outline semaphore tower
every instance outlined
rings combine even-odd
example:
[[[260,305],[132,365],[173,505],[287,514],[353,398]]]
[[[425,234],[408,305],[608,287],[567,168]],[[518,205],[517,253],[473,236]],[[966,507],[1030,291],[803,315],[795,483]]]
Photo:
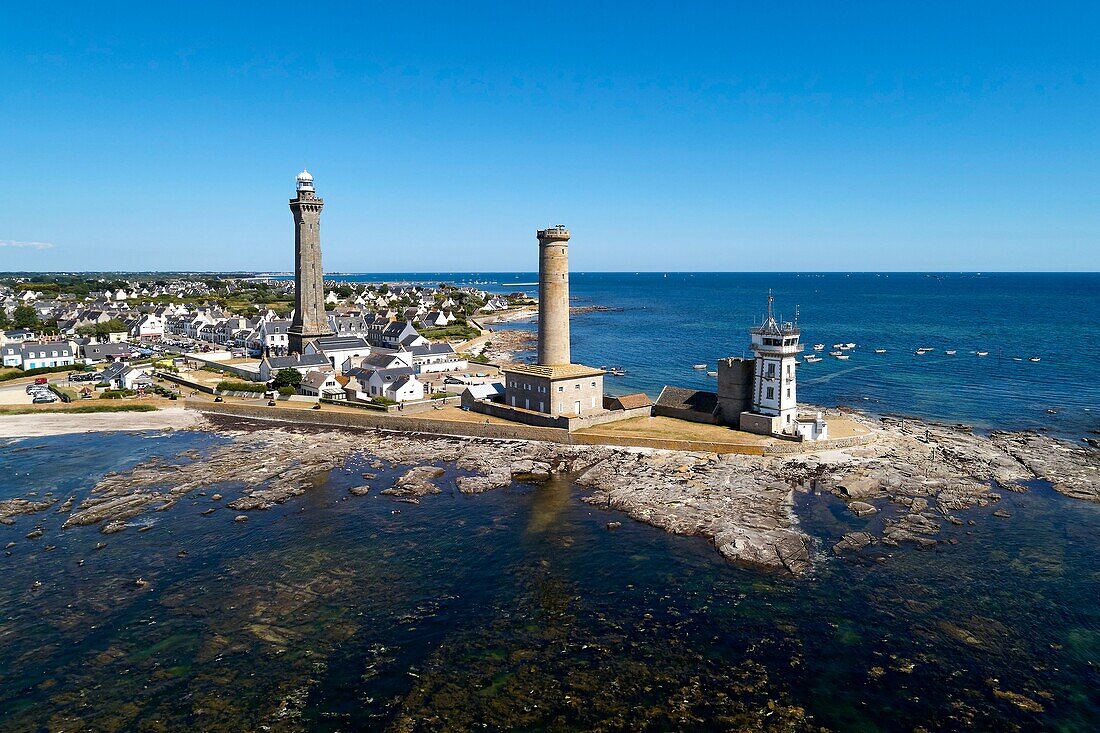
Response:
[[[303,354],[305,345],[320,337],[333,335],[324,307],[323,276],[320,242],[320,217],[324,201],[315,195],[312,175],[304,170],[296,178],[297,197],[288,201],[295,224],[295,310],[291,326],[288,331],[288,348],[291,353]]]

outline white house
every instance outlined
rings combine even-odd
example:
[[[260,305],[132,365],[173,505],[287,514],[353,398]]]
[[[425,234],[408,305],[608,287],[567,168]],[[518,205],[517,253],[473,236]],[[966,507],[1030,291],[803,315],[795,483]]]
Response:
[[[8,367],[20,367],[26,370],[41,368],[71,365],[75,363],[74,347],[68,342],[63,341],[45,342],[28,342],[7,344],[0,348],[3,366]]]
[[[302,395],[339,400],[346,399],[344,388],[339,384],[332,372],[325,372],[314,370],[305,374],[298,390]]]
[[[347,388],[358,399],[367,400],[377,397],[382,397],[398,402],[424,399],[424,384],[416,379],[414,371],[410,366],[386,369],[358,369],[351,372]]]
[[[295,355],[278,357],[274,356],[264,356],[260,362],[259,369],[260,381],[267,382],[283,369],[289,368],[298,370],[304,376],[311,371],[331,371],[331,366],[327,358],[322,354],[311,354],[307,355]]]
[[[371,352],[371,348],[365,339],[359,336],[335,336],[333,337],[322,337],[308,343],[304,349],[305,354],[323,354],[328,360],[333,368],[341,367],[350,360],[357,360],[362,357],[368,356]]]
[[[257,330],[261,348],[268,353],[285,354],[288,348],[288,331],[292,321],[285,319],[273,319],[262,322]]]
[[[444,343],[437,343],[409,347],[408,352],[412,358],[412,365],[417,368],[418,373],[431,373],[461,371],[468,369],[468,360],[459,357],[450,344]]]

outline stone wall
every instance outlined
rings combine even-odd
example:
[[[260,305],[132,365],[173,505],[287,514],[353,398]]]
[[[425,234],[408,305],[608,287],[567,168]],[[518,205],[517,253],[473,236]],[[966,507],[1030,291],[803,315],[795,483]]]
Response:
[[[428,417],[393,417],[382,413],[292,409],[228,403],[212,403],[204,401],[185,401],[185,408],[207,413],[247,419],[342,428],[418,433],[440,436],[469,437],[497,440],[524,440],[574,445],[601,445],[669,450],[751,455],[780,455],[853,446],[873,441],[874,434],[833,440],[802,443],[774,441],[770,443],[752,445],[649,438],[634,436],[585,435],[557,428],[439,420]]]
[[[482,400],[467,400],[464,405],[472,411],[527,425],[573,431],[636,417],[649,416],[652,410],[651,405],[630,410],[605,411],[576,418],[549,415],[533,411],[512,408],[508,405]]]

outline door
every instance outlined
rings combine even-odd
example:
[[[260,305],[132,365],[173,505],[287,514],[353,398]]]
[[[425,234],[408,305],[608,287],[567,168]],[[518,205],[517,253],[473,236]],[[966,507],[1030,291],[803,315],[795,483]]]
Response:
[[[574,410],[575,414],[580,415],[581,413],[581,403],[579,400],[574,403]]]

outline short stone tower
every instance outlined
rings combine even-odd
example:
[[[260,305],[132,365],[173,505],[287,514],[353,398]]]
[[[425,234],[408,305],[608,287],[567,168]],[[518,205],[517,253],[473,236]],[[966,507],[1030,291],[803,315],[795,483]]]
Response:
[[[325,201],[316,197],[311,174],[304,170],[296,178],[297,197],[288,201],[295,224],[295,310],[291,326],[288,330],[288,348],[291,353],[303,354],[305,345],[320,337],[333,335],[324,307],[323,274],[320,241],[320,216]]]
[[[539,303],[538,334],[538,364],[545,366],[564,365],[570,363],[569,286],[568,245],[570,233],[562,224],[536,232],[539,243]]]

